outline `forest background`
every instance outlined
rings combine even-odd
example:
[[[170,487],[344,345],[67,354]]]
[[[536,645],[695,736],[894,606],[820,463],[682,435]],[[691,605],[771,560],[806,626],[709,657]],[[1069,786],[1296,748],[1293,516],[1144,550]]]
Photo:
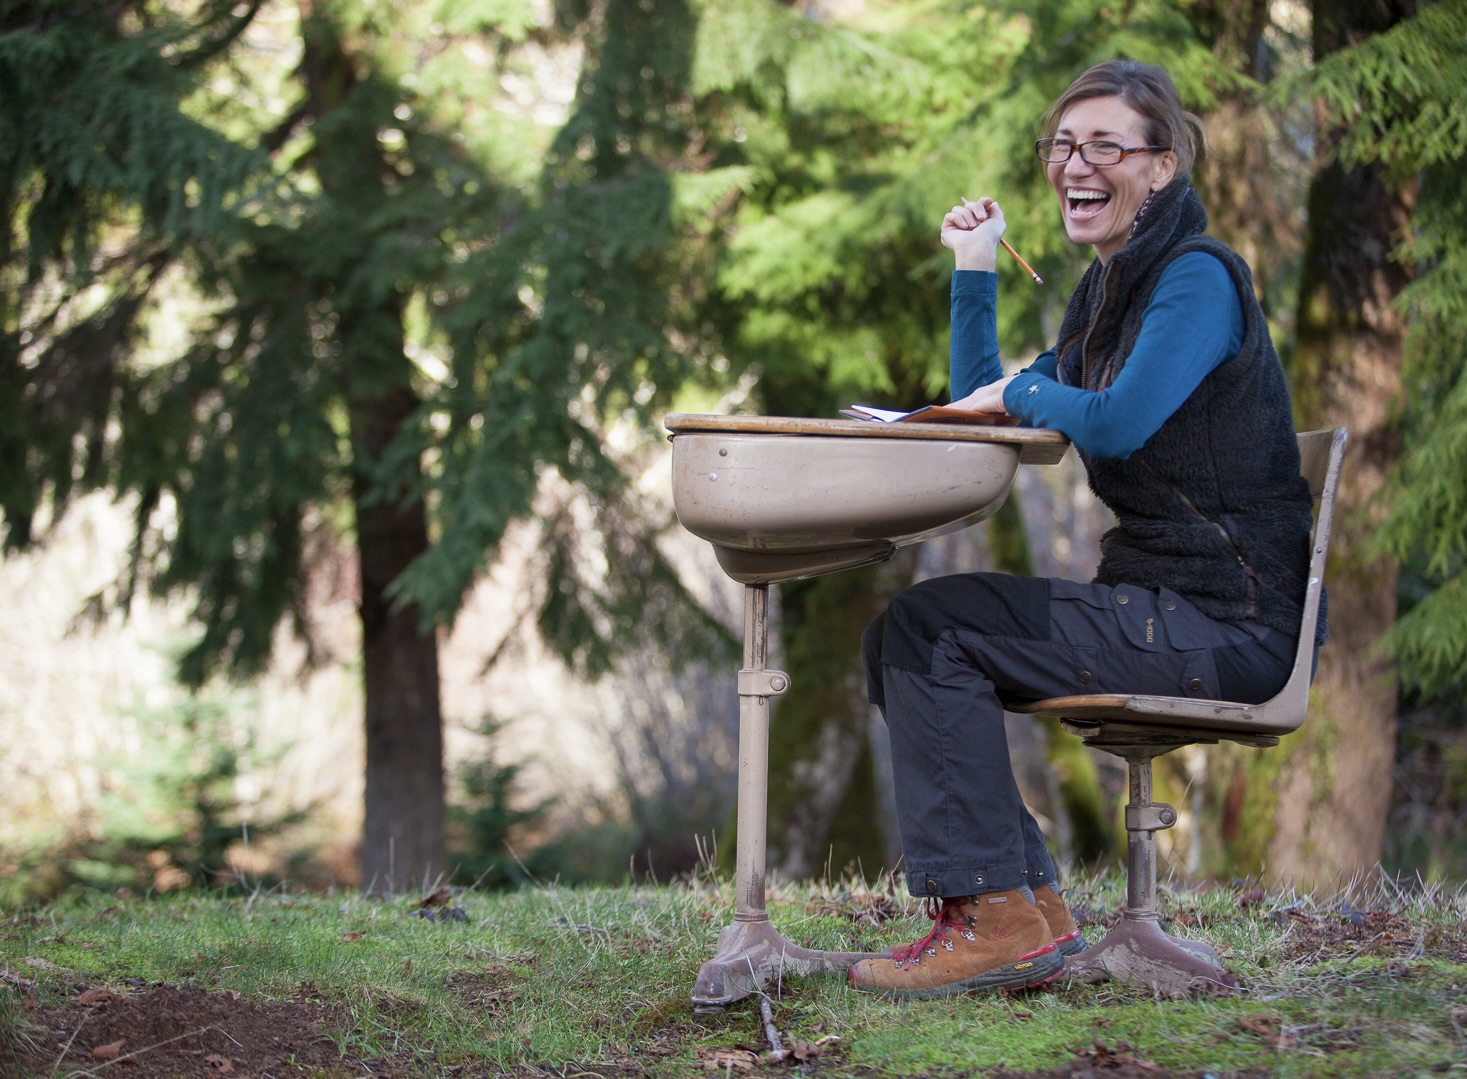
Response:
[[[1332,642],[1323,652],[1308,725],[1275,751],[1199,748],[1162,759],[1159,793],[1184,809],[1167,854],[1175,873],[1327,884],[1385,870],[1436,879],[1467,876],[1464,547],[1467,543],[1467,210],[1461,166],[1467,139],[1467,4],[1344,0],[1056,0],[1052,3],[693,0],[2,0],[0,10],[0,485],[5,551],[0,638],[0,902],[47,898],[74,887],[168,889],[240,879],[407,890],[445,877],[487,885],[673,874],[731,853],[738,594],[671,515],[663,415],[674,410],[829,416],[854,399],[905,408],[945,398],[948,267],[936,225],[959,196],[1002,198],[1014,242],[1050,285],[1001,267],[1000,335],[1013,364],[1047,346],[1086,256],[1067,243],[1030,147],[1042,109],[1085,66],[1120,55],[1165,65],[1212,142],[1194,175],[1217,234],[1247,256],[1292,382],[1300,428],[1345,425],[1352,436],[1329,580]],[[1071,459],[1066,468],[1023,472],[1017,495],[990,523],[882,564],[782,588],[776,647],[796,686],[774,709],[770,865],[787,876],[891,869],[897,856],[879,722],[864,701],[857,634],[892,594],[919,577],[975,567],[1087,577],[1104,520]],[[1121,800],[1115,767],[1041,721],[1010,723],[1025,790],[1066,861],[1114,858]]]

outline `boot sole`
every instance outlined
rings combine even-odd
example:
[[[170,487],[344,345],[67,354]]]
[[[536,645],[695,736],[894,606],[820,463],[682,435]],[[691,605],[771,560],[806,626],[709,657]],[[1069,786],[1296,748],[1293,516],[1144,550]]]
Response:
[[[1087,944],[1082,935],[1081,931],[1077,929],[1072,933],[1060,938],[1056,938],[1055,943],[1060,952],[1066,956],[1073,955],[1086,950]]]
[[[1055,980],[1063,973],[1064,958],[1057,946],[1052,944],[1046,948],[1022,957],[1013,963],[1003,964],[973,977],[939,985],[907,989],[863,984],[857,980],[853,967],[848,976],[852,988],[861,992],[896,999],[921,999],[944,998],[990,991],[1004,991],[1017,992],[1042,986]]]

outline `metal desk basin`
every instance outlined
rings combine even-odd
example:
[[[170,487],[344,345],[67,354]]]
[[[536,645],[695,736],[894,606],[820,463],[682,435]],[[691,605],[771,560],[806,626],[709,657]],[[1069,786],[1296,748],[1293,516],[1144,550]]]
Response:
[[[713,544],[721,566],[734,579],[747,584],[786,581],[885,560],[900,547],[970,526],[997,511],[1006,497],[1020,462],[1053,463],[1068,444],[1057,432],[941,424],[892,424],[862,421],[686,415],[672,415],[664,422],[673,435],[673,494],[675,511],[684,528]]]

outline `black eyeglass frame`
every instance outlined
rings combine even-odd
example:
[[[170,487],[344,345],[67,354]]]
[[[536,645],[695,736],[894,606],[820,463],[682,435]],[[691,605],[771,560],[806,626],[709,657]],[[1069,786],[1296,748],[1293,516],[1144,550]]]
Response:
[[[1050,137],[1036,140],[1035,147],[1036,156],[1046,164],[1068,162],[1077,151],[1083,161],[1095,167],[1110,167],[1119,164],[1132,154],[1170,151],[1172,147],[1155,145],[1130,147],[1107,140],[1091,140],[1087,142],[1073,142],[1069,140]],[[1115,161],[1095,162],[1085,152],[1085,147],[1094,145],[1117,146],[1121,154]],[[1071,146],[1070,152],[1061,158],[1045,156],[1045,149],[1052,149],[1057,142],[1067,143]]]

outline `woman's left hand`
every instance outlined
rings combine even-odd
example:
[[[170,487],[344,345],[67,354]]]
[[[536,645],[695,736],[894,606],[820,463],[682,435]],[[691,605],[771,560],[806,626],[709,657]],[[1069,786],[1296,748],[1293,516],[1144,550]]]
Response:
[[[948,407],[989,413],[1008,414],[1003,399],[1004,390],[1015,376],[1011,375],[979,388],[963,398],[951,403]]]

